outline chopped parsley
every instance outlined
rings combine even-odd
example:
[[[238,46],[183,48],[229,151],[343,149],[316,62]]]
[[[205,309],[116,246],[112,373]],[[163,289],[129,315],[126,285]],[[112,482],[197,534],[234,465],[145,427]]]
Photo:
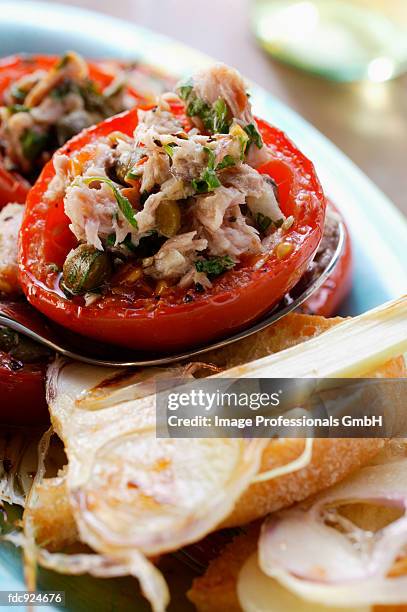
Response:
[[[272,220],[268,217],[261,213],[257,213],[255,219],[257,225],[261,232],[265,233],[269,228],[271,225],[275,228],[277,229],[281,227],[284,223],[284,219],[282,218],[275,221]]]
[[[221,185],[221,183],[218,178],[216,174],[215,167],[215,153],[208,147],[203,147],[208,156],[208,163],[207,168],[203,171],[198,179],[193,179],[192,186],[196,193],[207,193],[214,190]]]
[[[230,256],[225,256],[223,257],[215,257],[205,260],[199,260],[195,262],[195,267],[197,271],[205,273],[210,277],[214,277],[218,276],[224,272],[233,268],[236,264]]]
[[[55,99],[60,100],[64,98],[71,93],[79,93],[78,87],[69,79],[65,79],[59,84],[50,92],[50,96]]]
[[[22,104],[15,104],[8,106],[7,109],[12,115],[17,113],[24,112],[29,112],[30,110],[30,108]]]
[[[255,125],[252,123],[244,127],[244,130],[249,137],[249,140],[247,144],[247,149],[252,143],[255,144],[260,150],[263,146],[263,141],[261,136]]]
[[[232,123],[229,117],[229,113],[227,105],[224,99],[218,98],[212,106],[196,95],[193,89],[193,81],[189,80],[179,87],[179,94],[186,104],[186,111],[188,116],[199,117],[202,121],[207,131],[211,133],[222,133],[227,134]]]
[[[218,165],[217,164],[216,170],[221,170],[236,165],[236,161],[234,157],[230,155],[226,155]]]
[[[268,229],[272,223],[272,220],[267,216],[261,213],[257,213],[256,216],[256,223],[261,232],[265,233]]]
[[[172,158],[174,153],[173,148],[177,146],[176,143],[167,143],[169,144],[164,144],[163,147],[165,151],[168,155],[171,159]]]
[[[23,154],[26,159],[31,162],[35,160],[40,156],[42,152],[46,150],[49,142],[49,138],[47,134],[44,134],[31,129],[25,130],[20,139]]]
[[[136,251],[137,247],[132,243],[130,234],[127,234],[127,235],[124,240],[120,243],[120,245],[124,245],[128,250],[133,252]],[[107,236],[106,242],[107,246],[112,247],[114,247],[116,242],[116,237],[115,233],[112,233]]]
[[[231,122],[228,118],[228,109],[225,101],[220,97],[214,104],[212,108],[212,112],[211,125],[209,129],[214,133],[228,133]]]
[[[112,233],[108,235],[106,240],[107,246],[113,247],[114,246],[116,241],[116,237],[115,233]]]
[[[193,82],[191,78],[189,78],[189,79],[183,82],[179,87],[179,94],[181,98],[185,101],[189,98],[193,90]]]
[[[104,117],[108,117],[114,109],[111,106],[108,97],[103,95],[95,84],[91,79],[87,79],[84,85],[78,86],[78,92],[84,101],[85,109],[89,112],[99,113]]]

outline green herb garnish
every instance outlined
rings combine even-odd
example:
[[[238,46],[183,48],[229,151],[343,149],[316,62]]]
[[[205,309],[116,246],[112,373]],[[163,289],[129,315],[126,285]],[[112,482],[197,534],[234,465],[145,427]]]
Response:
[[[172,158],[174,153],[173,149],[177,146],[176,143],[167,143],[169,144],[164,144],[163,147],[166,152],[169,156],[171,158]]]
[[[211,133],[228,133],[231,122],[229,118],[229,114],[227,105],[224,99],[218,98],[212,106],[196,95],[193,89],[193,83],[190,79],[178,88],[179,95],[186,102],[186,111],[188,116],[199,117],[202,121],[207,131]]]
[[[255,218],[257,226],[259,227],[260,231],[265,232],[268,230],[271,225],[275,228],[277,229],[281,227],[284,223],[284,219],[282,218],[275,221],[274,221],[268,217],[261,213],[257,213]]]
[[[123,241],[119,243],[119,245],[123,245],[129,250],[133,252],[137,251],[137,247],[132,243],[131,238],[131,234],[127,234],[127,235]],[[116,235],[117,234],[113,233],[107,236],[106,243],[108,247],[114,247],[116,242]]]
[[[253,142],[260,150],[263,146],[263,141],[261,136],[259,132],[254,124],[248,124],[248,125],[244,127],[244,130],[249,137],[249,140],[247,144],[247,149]]]
[[[85,109],[89,112],[93,112],[101,114],[104,117],[108,117],[113,113],[114,109],[110,103],[110,99],[101,93],[94,82],[89,79],[84,84],[78,87],[78,92],[84,100]]]
[[[215,167],[215,153],[208,147],[203,147],[208,156],[208,163],[207,168],[203,171],[198,179],[193,179],[192,186],[196,193],[207,193],[214,190],[221,185],[221,183],[218,178],[216,174]]]
[[[112,233],[108,235],[106,241],[107,246],[112,247],[114,246],[116,241],[116,237],[115,233]]]
[[[217,164],[216,171],[221,170],[236,165],[236,160],[230,155],[226,155],[218,165]]]
[[[93,182],[99,182],[107,184],[112,190],[119,208],[121,212],[126,219],[133,227],[138,228],[137,220],[135,219],[134,212],[129,200],[124,196],[121,193],[113,181],[105,177],[100,177],[96,176],[94,177],[87,177],[83,179],[84,183],[88,185]]]
[[[30,108],[22,104],[14,104],[7,107],[7,110],[13,115],[17,113],[24,112],[29,112],[30,110]]]
[[[214,133],[228,133],[231,122],[228,117],[228,109],[225,101],[220,97],[214,104],[212,108],[211,131]]]
[[[47,134],[40,133],[31,129],[25,130],[20,139],[23,154],[26,159],[31,162],[37,159],[40,155],[46,149],[49,142],[49,139]]]
[[[127,183],[129,179],[132,180],[137,180],[140,178],[140,174],[137,174],[133,171],[129,171],[125,176],[125,180]]]
[[[257,213],[256,216],[256,223],[259,228],[261,232],[265,233],[268,229],[272,223],[272,220],[267,216],[261,213]]]
[[[193,82],[191,78],[189,78],[189,79],[185,81],[178,87],[179,95],[185,102],[188,99],[192,92],[193,88]]]
[[[75,93],[79,93],[78,87],[70,80],[66,79],[56,86],[50,93],[50,95],[52,98],[60,100],[64,98],[69,94],[73,92]]]
[[[137,250],[137,248],[133,243],[131,239],[131,235],[129,233],[125,238],[120,244],[124,245],[129,251],[136,252]]]
[[[233,268],[236,264],[230,256],[225,256],[223,257],[215,257],[205,260],[199,260],[195,262],[195,267],[198,272],[206,273],[209,277],[214,277],[218,276],[224,272]]]

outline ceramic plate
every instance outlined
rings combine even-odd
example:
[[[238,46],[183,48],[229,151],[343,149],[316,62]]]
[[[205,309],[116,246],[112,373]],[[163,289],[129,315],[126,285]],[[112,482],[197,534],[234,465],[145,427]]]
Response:
[[[358,168],[328,140],[302,118],[263,89],[252,84],[252,101],[256,114],[272,122],[285,131],[314,162],[326,192],[342,211],[349,225],[353,240],[355,264],[353,290],[343,309],[343,314],[357,314],[386,301],[404,294],[407,287],[407,225],[405,219],[394,206]],[[18,0],[19,2],[0,1],[0,56],[21,52],[46,53],[61,53],[68,49],[73,49],[88,57],[107,57],[142,60],[156,65],[173,74],[182,76],[214,60],[175,41],[123,21],[76,8]],[[40,571],[39,589],[61,589],[66,591],[66,609],[78,612],[94,610],[101,612],[112,610],[149,610],[148,606],[136,595],[137,589],[136,581],[131,579],[98,580],[87,577],[71,578]],[[0,590],[24,589],[19,553],[10,546],[4,544],[0,549]],[[180,566],[175,563],[166,569],[171,575],[171,583],[188,583],[191,573],[184,565]],[[170,609],[179,611],[191,609],[185,601],[177,599],[177,593],[184,593],[186,588],[179,584]],[[48,606],[45,610],[56,609]]]

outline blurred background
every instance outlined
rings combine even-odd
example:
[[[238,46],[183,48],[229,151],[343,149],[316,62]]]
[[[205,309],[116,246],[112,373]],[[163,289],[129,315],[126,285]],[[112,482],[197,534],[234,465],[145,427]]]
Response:
[[[64,3],[100,11],[131,21],[177,39],[237,68],[247,77],[257,82],[296,110],[336,144],[407,214],[407,36],[407,0],[115,0],[65,0]]]

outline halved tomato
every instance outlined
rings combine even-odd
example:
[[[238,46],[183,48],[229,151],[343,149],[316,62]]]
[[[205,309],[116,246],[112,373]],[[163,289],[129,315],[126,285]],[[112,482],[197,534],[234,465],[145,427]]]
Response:
[[[38,70],[50,70],[59,59],[55,56],[33,55],[13,55],[0,60],[0,106],[5,104],[4,95],[5,91],[21,78]],[[6,169],[3,162],[0,157],[0,209],[10,202],[25,203],[26,196],[31,186],[28,181],[16,172]],[[114,74],[106,71],[103,64],[94,61],[88,61],[90,79],[102,89],[111,84],[114,78]],[[144,97],[140,95],[131,87],[127,87],[127,92],[134,100],[134,105],[145,101]]]
[[[345,220],[336,206],[330,201],[328,206],[332,208],[341,220],[344,227],[345,235],[345,242],[343,251],[333,271],[320,288],[301,306],[301,311],[307,314],[313,314],[328,317],[338,314],[338,309],[351,290],[353,273],[353,264],[352,247],[350,234]],[[324,246],[324,239],[317,251],[321,250],[321,260],[324,256],[322,250]],[[329,238],[325,247],[329,249]],[[316,261],[317,273],[318,271],[318,261]],[[318,258],[318,252],[316,258]]]
[[[246,257],[235,268],[216,278],[211,289],[203,292],[176,287],[170,288],[160,295],[145,295],[119,296],[109,292],[94,304],[85,306],[84,300],[68,299],[59,288],[59,277],[49,264],[56,264],[61,267],[69,250],[78,243],[69,228],[69,219],[65,216],[62,198],[51,200],[44,197],[49,183],[55,174],[52,160],[47,164],[28,197],[26,211],[21,232],[20,265],[21,283],[28,300],[43,313],[60,324],[85,336],[135,349],[164,352],[197,345],[222,337],[246,326],[263,315],[298,281],[318,247],[323,231],[326,201],[313,165],[281,131],[262,120],[257,122],[264,141],[275,153],[273,160],[258,169],[271,177],[277,182],[281,209],[287,215],[294,215],[295,221],[283,239],[290,246],[282,251],[275,249],[265,257]],[[69,156],[92,141],[117,130],[132,135],[137,123],[137,108],[110,119],[83,132],[59,150]],[[172,111],[187,123],[183,106],[177,104]]]
[[[14,83],[23,77],[38,70],[49,71],[60,58],[58,56],[46,55],[12,55],[4,58],[0,60],[0,105],[4,105],[4,92]],[[94,60],[93,61],[87,60],[89,71],[89,78],[97,84],[102,89],[110,85],[114,79],[115,75],[105,69],[105,63]],[[129,88],[128,93],[134,97],[136,103],[146,101],[134,89]],[[114,63],[110,61],[110,66]],[[119,61],[116,65],[120,66]]]
[[[21,204],[25,203],[28,192],[31,186],[26,179],[17,173],[7,171],[1,159],[0,160],[0,209],[10,202],[21,203]]]
[[[46,361],[39,363],[19,363],[12,359],[6,354],[0,352],[0,425],[37,425],[49,422],[49,414],[45,394],[45,377],[47,365]]]

